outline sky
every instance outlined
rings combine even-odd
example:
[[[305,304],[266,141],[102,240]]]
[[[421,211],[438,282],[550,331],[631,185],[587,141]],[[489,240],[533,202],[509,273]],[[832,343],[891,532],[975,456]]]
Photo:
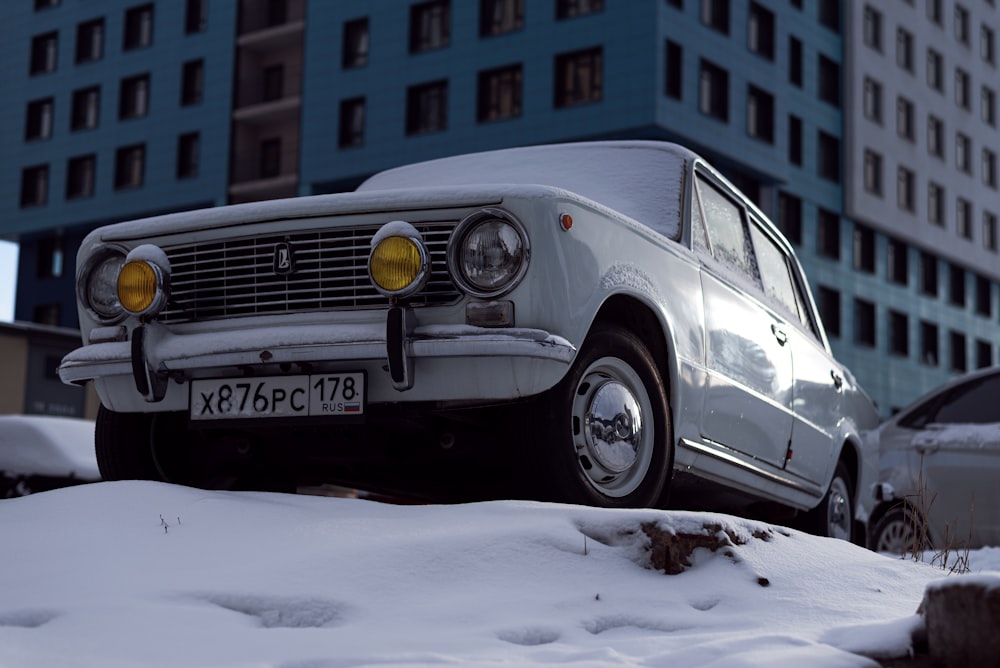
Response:
[[[17,253],[17,244],[0,240],[0,322],[9,322],[13,320],[14,309],[16,276],[18,258]]]
[[[345,668],[349,666],[684,666],[694,668],[878,668],[874,659],[905,656],[924,621],[916,612],[927,588],[976,581],[1000,587],[1000,547],[969,552],[970,573],[954,573],[927,553],[924,562],[877,554],[849,543],[726,515],[684,511],[614,510],[521,501],[502,501],[449,505],[395,505],[364,498],[200,490],[152,481],[95,482],[0,501],[3,547],[0,558],[0,665],[16,668],[115,666],[212,666],[218,668]],[[653,566],[651,538],[686,534],[717,540],[722,549],[695,548],[684,571],[672,576]],[[56,438],[68,449],[92,454],[92,423],[75,430],[42,428],[32,438]]]

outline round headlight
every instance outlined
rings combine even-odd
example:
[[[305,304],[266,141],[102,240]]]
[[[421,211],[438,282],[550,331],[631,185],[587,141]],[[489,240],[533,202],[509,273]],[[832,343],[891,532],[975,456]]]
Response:
[[[386,236],[373,245],[369,259],[369,273],[374,286],[383,294],[389,296],[408,296],[420,290],[426,282],[428,275],[428,260],[426,251],[418,239],[407,236]]]
[[[125,254],[117,250],[109,249],[95,256],[84,270],[84,277],[80,284],[80,297],[86,307],[99,319],[105,322],[109,322],[119,319],[124,315],[123,310],[118,298],[116,288],[118,276],[125,259]]]
[[[130,260],[122,267],[118,277],[117,290],[119,300],[126,311],[135,315],[141,315],[160,309],[165,302],[163,273],[159,267],[152,263],[144,260]]]
[[[456,229],[449,255],[450,268],[455,279],[467,293],[479,297],[495,297],[513,289],[526,271],[529,257],[528,240],[522,226],[511,216],[505,212],[497,210],[484,210],[464,219]]]

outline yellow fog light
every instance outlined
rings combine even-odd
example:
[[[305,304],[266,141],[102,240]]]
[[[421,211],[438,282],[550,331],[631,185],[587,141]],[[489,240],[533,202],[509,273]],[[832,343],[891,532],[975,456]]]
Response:
[[[428,274],[428,264],[427,253],[418,236],[387,235],[374,241],[369,260],[369,275],[376,289],[384,295],[400,297],[409,296],[422,288],[426,282]]]
[[[133,260],[128,262],[122,267],[118,277],[117,292],[119,300],[123,308],[130,313],[137,315],[147,314],[152,310],[161,308],[164,301],[163,276],[158,266],[143,260]]]

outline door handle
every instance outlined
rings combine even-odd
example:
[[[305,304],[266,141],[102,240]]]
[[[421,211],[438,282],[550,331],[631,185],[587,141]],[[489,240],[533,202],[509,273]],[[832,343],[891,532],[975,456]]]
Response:
[[[786,333],[779,327],[775,324],[771,323],[771,329],[772,333],[780,345],[783,346],[787,343],[788,338]]]
[[[837,390],[841,389],[843,385],[843,379],[842,375],[838,373],[835,369],[831,369],[830,374],[834,385]]]

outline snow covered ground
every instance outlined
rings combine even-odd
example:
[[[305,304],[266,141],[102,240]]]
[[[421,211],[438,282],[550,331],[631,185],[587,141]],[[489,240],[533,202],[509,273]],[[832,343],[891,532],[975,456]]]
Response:
[[[198,490],[150,482],[103,482],[0,501],[0,667],[233,666],[266,667],[571,665],[576,666],[876,666],[853,651],[883,656],[903,654],[920,619],[915,612],[928,582],[961,576],[927,564],[878,555],[846,543],[722,515],[644,510],[618,511],[513,501],[447,506],[399,506],[362,499]],[[698,549],[687,572],[669,576],[650,567],[648,528],[697,533],[706,522],[733,536],[732,545],[716,552]],[[972,571],[1000,571],[1000,548],[987,548],[970,554]]]

